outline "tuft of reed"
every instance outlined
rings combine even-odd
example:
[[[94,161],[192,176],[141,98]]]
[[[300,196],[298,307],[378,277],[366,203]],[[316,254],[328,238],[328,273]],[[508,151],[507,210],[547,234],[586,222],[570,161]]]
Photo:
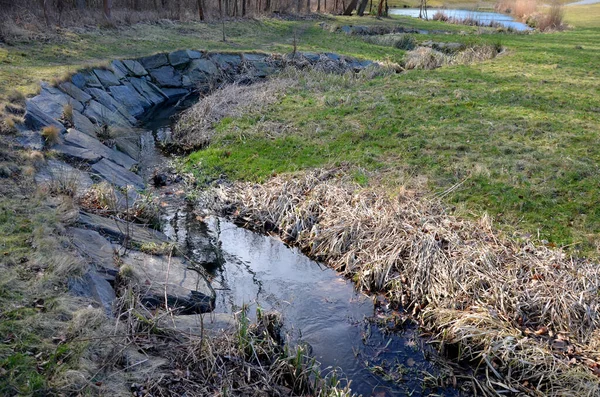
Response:
[[[481,45],[468,47],[461,51],[454,53],[448,54],[429,47],[417,47],[415,50],[407,52],[405,60],[405,69],[433,69],[448,65],[464,65],[487,60],[494,58],[504,50],[500,44],[493,45]]]
[[[42,127],[41,134],[44,139],[46,144],[50,146],[60,142],[60,131],[58,127],[52,125],[50,126]]]
[[[236,222],[261,231],[277,232],[286,243],[298,246],[308,255],[353,278],[362,290],[386,293],[392,304],[414,314],[428,330],[434,333],[441,347],[455,345],[460,353],[459,359],[471,362],[485,382],[474,379],[475,392],[487,395],[521,392],[530,395],[559,395],[566,390],[576,390],[590,396],[600,392],[600,382],[594,371],[599,366],[600,355],[596,349],[600,344],[600,276],[597,271],[597,264],[568,257],[561,251],[536,244],[532,241],[519,241],[503,238],[492,226],[491,220],[485,216],[476,223],[448,215],[438,199],[407,191],[392,196],[356,185],[338,169],[314,171],[294,176],[278,176],[264,184],[238,183],[213,189],[211,198],[216,208],[233,208]]]

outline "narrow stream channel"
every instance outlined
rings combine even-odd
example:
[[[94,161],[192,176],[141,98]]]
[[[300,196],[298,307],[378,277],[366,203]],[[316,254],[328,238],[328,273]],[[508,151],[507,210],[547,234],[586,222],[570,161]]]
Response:
[[[434,363],[435,351],[419,337],[416,326],[410,323],[398,327],[393,333],[382,324],[378,325],[379,314],[372,299],[356,291],[352,283],[325,266],[306,257],[296,249],[290,248],[277,238],[262,235],[242,228],[225,219],[214,217],[198,217],[196,208],[191,208],[180,195],[162,191],[161,200],[166,206],[163,221],[163,231],[185,249],[191,258],[201,263],[211,258],[213,264],[206,269],[212,277],[212,284],[217,293],[215,312],[230,313],[238,311],[242,305],[248,305],[251,319],[258,307],[265,311],[277,311],[283,317],[285,342],[291,345],[305,344],[326,373],[335,368],[341,377],[350,381],[352,391],[367,396],[419,396],[432,394],[452,396],[460,395],[455,389],[437,387],[435,378],[440,372]],[[168,136],[173,115],[192,102],[193,97],[189,102],[159,110],[148,119],[143,127],[150,131],[142,135],[143,157],[140,162],[145,169],[145,177],[150,178],[154,169],[161,167],[167,159],[157,150],[153,139]]]

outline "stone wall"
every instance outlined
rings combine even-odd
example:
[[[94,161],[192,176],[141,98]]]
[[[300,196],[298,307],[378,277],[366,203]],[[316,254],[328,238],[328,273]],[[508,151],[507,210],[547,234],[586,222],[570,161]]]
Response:
[[[37,150],[52,149],[62,160],[51,160],[35,179],[41,184],[65,175],[77,176],[78,185],[88,187],[95,181],[105,180],[120,190],[132,187],[138,191],[145,190],[147,182],[138,173],[138,160],[128,144],[119,144],[119,138],[106,139],[106,129],[124,130],[130,133],[151,110],[195,92],[207,93],[211,88],[234,81],[249,83],[266,77],[289,65],[300,67],[316,67],[326,65],[323,70],[358,71],[372,65],[371,61],[361,61],[334,54],[300,53],[287,56],[277,56],[254,53],[209,53],[192,50],[183,50],[134,59],[112,61],[108,67],[80,71],[55,87],[42,82],[40,94],[26,101],[25,125],[19,127],[19,141],[23,147]],[[116,295],[113,288],[118,269],[115,265],[114,251],[124,244],[140,247],[145,244],[159,246],[169,241],[163,233],[138,225],[126,225],[120,220],[89,213],[81,212],[77,221],[68,229],[74,248],[89,265],[89,270],[82,278],[74,278],[68,282],[72,292],[90,298],[110,312]],[[120,258],[120,262],[128,267],[128,280],[136,285],[143,301],[150,306],[164,305],[165,296],[169,307],[177,307],[179,312],[187,314],[210,311],[214,307],[215,293],[207,279],[201,273],[190,270],[191,266],[182,258],[146,254],[131,250]],[[54,142],[44,142],[41,131],[48,127],[55,127],[59,135]]]

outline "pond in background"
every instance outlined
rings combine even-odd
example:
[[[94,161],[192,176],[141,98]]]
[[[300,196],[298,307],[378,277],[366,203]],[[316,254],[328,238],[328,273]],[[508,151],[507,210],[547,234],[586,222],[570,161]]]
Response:
[[[515,21],[512,16],[500,13],[454,9],[439,9],[427,8],[427,15],[430,20],[437,11],[442,12],[450,18],[461,19],[471,18],[479,21],[486,25],[495,22],[507,28],[511,28],[518,31],[525,31],[532,30],[530,27],[523,23]],[[389,11],[390,15],[408,16],[418,18],[420,9],[416,8],[391,8]]]

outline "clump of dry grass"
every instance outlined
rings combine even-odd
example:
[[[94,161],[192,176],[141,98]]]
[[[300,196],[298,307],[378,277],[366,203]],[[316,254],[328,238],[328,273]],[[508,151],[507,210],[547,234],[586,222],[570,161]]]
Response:
[[[563,21],[564,17],[564,11],[562,3],[554,1],[549,8],[547,13],[534,16],[534,23],[535,27],[541,31],[551,31],[564,30],[566,27]]]
[[[353,396],[348,387],[342,387],[336,376],[323,376],[316,361],[308,357],[306,348],[299,346],[293,350],[283,347],[280,334],[281,318],[277,313],[265,313],[257,312],[257,323],[251,323],[245,314],[245,308],[237,314],[237,325],[234,334],[223,333],[214,337],[206,337],[190,335],[178,335],[180,343],[172,343],[166,353],[171,368],[180,375],[177,380],[162,378],[155,382],[149,381],[146,389],[156,395],[216,395],[226,390],[229,395],[302,396],[309,395],[317,397],[349,397]]]
[[[259,230],[277,231],[286,242],[298,246],[307,254],[354,278],[361,288],[368,291],[385,291],[392,302],[419,317],[427,328],[435,332],[439,343],[457,345],[463,359],[469,359],[488,380],[478,388],[490,396],[493,390],[555,395],[569,389],[595,394],[600,391],[600,382],[596,376],[600,355],[590,347],[598,345],[598,331],[600,324],[600,278],[596,264],[567,257],[563,252],[536,245],[532,241],[519,242],[503,238],[493,228],[489,219],[484,217],[478,223],[449,216],[438,201],[421,195],[402,194],[392,197],[372,189],[360,188],[335,170],[310,172],[296,177],[279,176],[262,185],[239,183],[214,190],[216,207],[235,208],[236,221]]]
[[[255,113],[278,100],[283,92],[295,82],[289,79],[275,78],[248,86],[233,84],[225,85],[202,99],[196,104],[181,115],[173,131],[173,139],[181,150],[188,151],[203,147],[209,144],[214,134],[214,125],[225,117],[236,117],[250,113]]]
[[[462,65],[485,61],[496,57],[503,50],[501,46],[495,45],[480,45],[478,46],[472,46],[452,54],[447,54],[429,47],[417,47],[415,50],[407,52],[405,60],[405,69],[426,69],[428,70],[438,68],[447,65]]]
[[[73,106],[70,104],[65,104],[63,108],[62,120],[63,120],[70,126],[74,125],[73,124]]]
[[[42,128],[41,133],[42,137],[43,137],[46,144],[50,146],[60,142],[60,131],[58,127],[51,125],[52,126],[47,126]]]

